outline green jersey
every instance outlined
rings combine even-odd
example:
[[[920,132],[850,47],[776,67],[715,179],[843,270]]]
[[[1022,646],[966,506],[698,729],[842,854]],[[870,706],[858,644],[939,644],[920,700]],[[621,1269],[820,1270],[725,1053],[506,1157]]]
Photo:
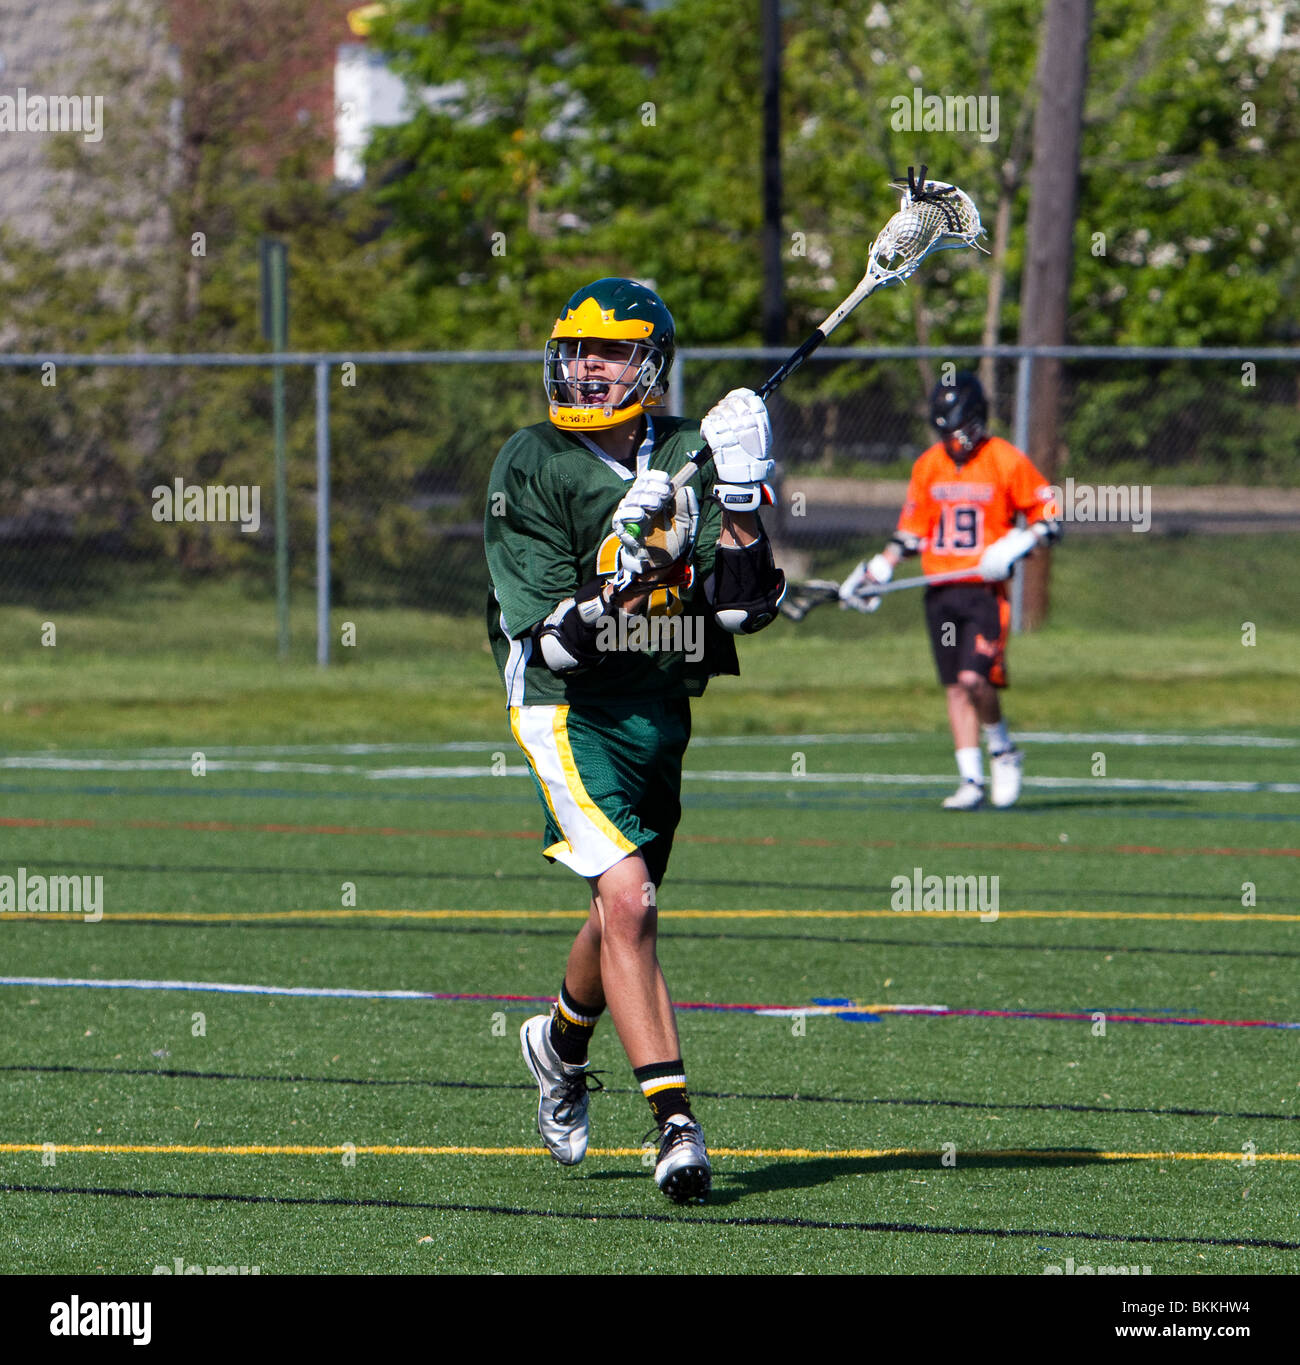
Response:
[[[721,508],[707,494],[698,472],[691,481],[702,507],[694,549],[695,586],[656,590],[650,599],[643,631],[631,634],[599,665],[562,678],[545,666],[530,632],[564,600],[589,581],[616,573],[619,543],[611,528],[612,516],[636,475],[650,468],[675,474],[703,444],[697,422],[646,414],[646,434],[633,468],[622,465],[574,433],[545,422],[520,430],[501,448],[490,477],[484,526],[485,549],[492,584],[487,603],[488,636],[511,706],[583,703],[606,705],[699,695],[712,675],[738,672],[734,644],[707,611],[699,585],[712,570],[721,523]]]

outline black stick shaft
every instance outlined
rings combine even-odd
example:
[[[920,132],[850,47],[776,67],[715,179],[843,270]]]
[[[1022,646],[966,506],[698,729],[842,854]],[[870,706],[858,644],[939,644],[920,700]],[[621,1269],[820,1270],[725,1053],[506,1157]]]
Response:
[[[764,400],[792,375],[819,347],[826,339],[825,334],[818,328],[768,379],[757,392],[759,397]]]
[[[811,356],[826,339],[826,333],[817,328],[782,364],[764,383],[757,391],[759,397],[765,400]],[[697,473],[706,470],[713,461],[713,453],[706,443],[673,478],[671,485],[675,494]],[[626,528],[629,533],[638,538],[642,532],[638,523],[629,523]]]
[[[796,372],[826,339],[825,334],[818,329],[794,352],[782,364],[763,384],[756,392],[764,401],[792,375]],[[713,459],[713,454],[706,443],[692,458],[692,463],[700,470],[706,469]],[[695,471],[688,465],[683,468],[690,471],[686,477],[691,477]],[[678,487],[675,477],[674,485]]]

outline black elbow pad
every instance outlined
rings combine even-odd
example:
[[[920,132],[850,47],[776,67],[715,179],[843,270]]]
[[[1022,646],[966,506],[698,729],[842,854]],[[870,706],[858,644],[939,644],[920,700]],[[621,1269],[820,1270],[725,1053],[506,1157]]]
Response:
[[[714,568],[705,585],[705,594],[715,618],[722,628],[732,634],[750,634],[762,629],[775,618],[786,591],[785,575],[774,563],[770,541],[764,536],[749,546],[717,547]]]
[[[924,546],[921,538],[909,532],[899,531],[895,532],[890,541],[899,551],[902,557],[909,557],[919,554]]]
[[[542,659],[551,671],[561,676],[601,664],[608,655],[599,648],[600,625],[610,610],[600,596],[606,582],[596,578],[582,587],[573,596],[562,601],[533,631]]]

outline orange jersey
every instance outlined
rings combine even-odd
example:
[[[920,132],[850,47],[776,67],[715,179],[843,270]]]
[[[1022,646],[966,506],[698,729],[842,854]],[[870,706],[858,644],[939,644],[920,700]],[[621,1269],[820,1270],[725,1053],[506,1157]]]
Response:
[[[999,437],[989,437],[973,458],[958,467],[939,442],[925,451],[915,462],[905,504],[898,525],[899,540],[920,544],[924,575],[976,568],[985,549],[1016,526],[1016,513],[1024,513],[1028,526],[1047,517],[1059,517],[1048,483],[1023,452]]]

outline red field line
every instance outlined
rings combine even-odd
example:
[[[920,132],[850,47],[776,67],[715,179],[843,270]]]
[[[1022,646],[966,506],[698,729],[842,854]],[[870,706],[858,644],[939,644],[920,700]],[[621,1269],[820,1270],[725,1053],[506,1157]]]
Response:
[[[1127,844],[1099,845],[997,841],[845,840],[767,836],[739,837],[679,834],[677,842],[711,845],[782,846],[821,848],[846,847],[850,848],[1073,853],[1109,855],[1174,856],[1279,857],[1300,858],[1300,848],[1228,847],[1171,847]],[[214,832],[470,839],[537,840],[541,833],[530,830],[443,829],[207,821],[57,819],[0,817],[0,827],[27,828],[80,828],[170,830]]]
[[[212,832],[306,834],[331,834],[353,836],[387,836],[441,838],[539,839],[540,833],[535,831],[450,830],[326,825],[311,825],[214,821],[195,821],[59,819],[0,817],[0,827],[87,828],[110,829],[173,830]]]

